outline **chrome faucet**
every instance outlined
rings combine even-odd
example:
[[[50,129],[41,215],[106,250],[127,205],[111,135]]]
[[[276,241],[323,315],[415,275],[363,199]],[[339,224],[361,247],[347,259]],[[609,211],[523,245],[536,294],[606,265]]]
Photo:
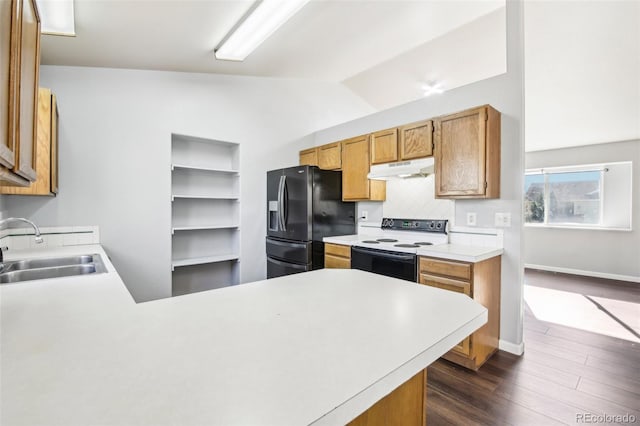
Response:
[[[7,225],[13,222],[24,222],[30,225],[34,228],[35,238],[35,242],[38,244],[42,243],[43,241],[40,231],[37,225],[33,222],[25,218],[16,218],[12,217],[6,219],[0,220],[0,228],[3,228]],[[0,247],[0,272],[4,271],[3,254],[3,250],[6,250],[6,247]]]

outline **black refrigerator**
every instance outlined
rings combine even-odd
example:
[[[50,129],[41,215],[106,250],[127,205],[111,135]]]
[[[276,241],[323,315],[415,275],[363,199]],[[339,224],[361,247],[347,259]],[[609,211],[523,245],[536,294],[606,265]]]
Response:
[[[267,278],[270,278],[324,268],[324,246],[322,239],[327,236],[356,234],[356,203],[342,201],[342,172],[322,170],[314,166],[298,166],[267,172],[267,232],[266,243],[267,265]]]

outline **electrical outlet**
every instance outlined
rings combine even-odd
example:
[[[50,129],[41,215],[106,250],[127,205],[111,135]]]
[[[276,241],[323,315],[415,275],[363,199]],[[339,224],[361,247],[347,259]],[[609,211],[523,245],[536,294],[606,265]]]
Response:
[[[467,225],[470,226],[476,226],[477,222],[477,214],[474,212],[468,212],[467,215]]]
[[[363,210],[362,212],[361,210],[361,220],[363,221],[367,221],[368,219],[368,211]]]
[[[495,226],[498,227],[510,227],[511,225],[511,214],[509,213],[495,213]]]

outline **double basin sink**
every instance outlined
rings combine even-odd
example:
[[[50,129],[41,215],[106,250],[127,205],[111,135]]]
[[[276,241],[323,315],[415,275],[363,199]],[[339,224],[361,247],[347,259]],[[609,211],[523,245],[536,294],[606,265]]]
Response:
[[[4,267],[0,273],[0,284],[17,283],[17,282],[35,280],[101,273],[106,273],[107,271],[100,254],[90,254],[86,255],[81,255],[64,257],[46,258],[39,258],[4,262]]]

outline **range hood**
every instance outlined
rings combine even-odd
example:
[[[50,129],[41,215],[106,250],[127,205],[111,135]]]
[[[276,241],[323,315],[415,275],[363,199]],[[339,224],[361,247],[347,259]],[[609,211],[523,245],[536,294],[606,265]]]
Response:
[[[413,160],[376,165],[371,165],[369,174],[367,175],[368,179],[379,180],[387,180],[397,178],[403,178],[425,176],[434,173],[434,158],[431,157]]]

